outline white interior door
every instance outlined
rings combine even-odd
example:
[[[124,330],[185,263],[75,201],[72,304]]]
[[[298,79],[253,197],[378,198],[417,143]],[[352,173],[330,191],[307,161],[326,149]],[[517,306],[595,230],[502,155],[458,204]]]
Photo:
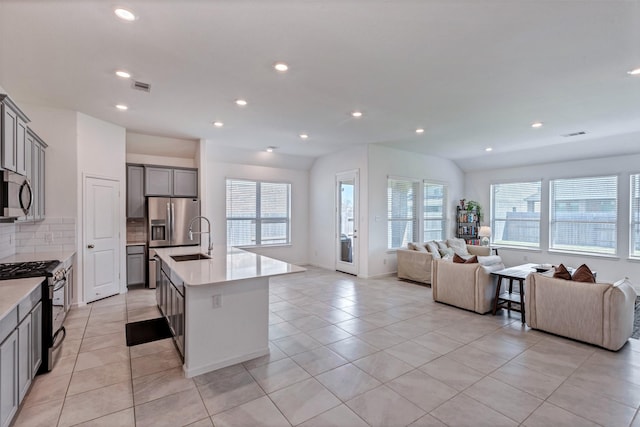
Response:
[[[336,202],[337,222],[336,243],[337,247],[336,256],[336,270],[356,275],[358,274],[358,256],[359,252],[358,237],[359,224],[358,223],[358,170],[340,173],[336,175]]]
[[[83,253],[85,302],[89,302],[119,293],[120,287],[120,257],[119,214],[120,210],[119,181],[101,178],[85,177],[84,196],[85,201],[83,223],[84,227],[84,246]]]

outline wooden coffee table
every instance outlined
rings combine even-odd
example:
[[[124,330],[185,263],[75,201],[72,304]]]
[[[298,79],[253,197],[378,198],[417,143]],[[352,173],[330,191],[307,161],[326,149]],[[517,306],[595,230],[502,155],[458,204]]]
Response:
[[[521,321],[525,324],[524,285],[524,281],[529,274],[535,271],[535,267],[539,264],[530,263],[508,268],[490,273],[497,277],[497,284],[492,313],[495,315],[498,308],[504,308],[509,311],[513,310],[521,313]],[[502,282],[504,278],[509,280],[509,286],[501,293]],[[519,287],[518,292],[513,292],[513,282],[518,281]]]

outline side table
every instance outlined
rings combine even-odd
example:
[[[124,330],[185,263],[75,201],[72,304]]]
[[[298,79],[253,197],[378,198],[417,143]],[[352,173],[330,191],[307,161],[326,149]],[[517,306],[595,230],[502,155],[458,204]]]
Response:
[[[519,266],[508,268],[490,273],[497,277],[497,281],[496,292],[494,300],[492,314],[495,315],[498,308],[504,308],[509,311],[513,310],[521,313],[521,320],[523,324],[525,323],[524,286],[524,281],[529,274],[534,271],[537,264],[524,264]],[[509,285],[505,292],[501,293],[502,284],[504,279],[509,280]],[[514,281],[518,282],[519,286],[518,292],[513,292],[513,285]]]

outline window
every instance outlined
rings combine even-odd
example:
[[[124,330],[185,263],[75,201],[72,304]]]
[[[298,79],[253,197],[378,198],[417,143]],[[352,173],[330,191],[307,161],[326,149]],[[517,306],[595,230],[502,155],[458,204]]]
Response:
[[[418,224],[416,210],[417,205],[416,200],[419,186],[419,182],[411,180],[396,179],[388,178],[388,249],[395,249],[405,246],[409,242],[414,241],[414,237],[418,235],[417,228]]]
[[[495,184],[491,185],[491,218],[492,242],[501,245],[534,248],[540,248],[540,211],[541,181]]]
[[[423,233],[425,242],[433,240],[445,240],[447,236],[446,230],[447,224],[446,212],[447,202],[447,187],[442,184],[424,181],[423,202]]]
[[[630,205],[631,209],[630,244],[630,257],[640,257],[640,174],[631,175],[631,183],[630,192],[631,198]]]
[[[617,176],[607,176],[605,177],[593,177],[574,179],[562,179],[552,180],[550,184],[550,202],[551,206],[550,231],[550,249],[615,255],[617,244]]]
[[[227,244],[231,246],[258,246],[286,244],[290,244],[290,203],[291,185],[284,183],[275,183],[228,179],[226,183]]]

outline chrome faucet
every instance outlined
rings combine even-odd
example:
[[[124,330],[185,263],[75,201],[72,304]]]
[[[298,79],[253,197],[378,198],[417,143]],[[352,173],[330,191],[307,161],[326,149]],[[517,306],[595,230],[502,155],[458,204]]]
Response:
[[[209,220],[209,219],[204,216],[197,216],[192,219],[189,225],[189,239],[193,241],[193,234],[202,234],[207,233],[208,235],[208,255],[211,255],[212,249],[213,249],[211,237],[211,224]],[[192,228],[193,224],[197,219],[203,219],[207,222],[208,226],[208,231],[193,232]]]

